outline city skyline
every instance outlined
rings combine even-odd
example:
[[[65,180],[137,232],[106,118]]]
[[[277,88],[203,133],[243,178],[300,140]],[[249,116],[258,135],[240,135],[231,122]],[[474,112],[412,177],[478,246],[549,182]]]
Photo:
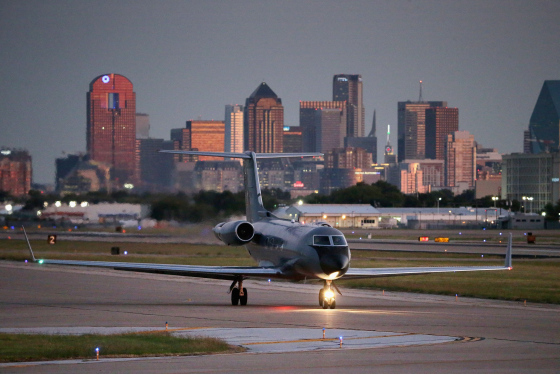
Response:
[[[522,2],[480,1],[448,3],[443,8],[440,1],[396,1],[387,3],[378,1],[252,3],[250,13],[244,1],[232,8],[219,1],[154,3],[146,1],[125,2],[9,1],[1,3],[0,46],[6,53],[1,55],[3,89],[0,93],[0,146],[28,149],[33,159],[33,182],[54,183],[55,159],[66,153],[86,151],[86,109],[84,103],[89,82],[96,76],[114,73],[129,77],[137,96],[137,112],[150,114],[151,137],[168,139],[171,129],[181,127],[188,119],[224,120],[224,104],[241,104],[260,82],[266,81],[282,100],[285,109],[284,126],[298,126],[299,100],[331,100],[333,76],[337,74],[360,74],[363,79],[363,97],[366,119],[371,118],[376,109],[378,127],[397,126],[397,105],[398,101],[418,101],[418,81],[423,80],[423,100],[444,100],[461,111],[460,128],[473,134],[484,146],[497,148],[500,153],[523,152],[523,136],[544,80],[559,79],[557,63],[560,57],[558,45],[560,4],[550,1]],[[391,136],[391,144],[397,145],[396,133]],[[366,120],[366,135],[372,125]]]

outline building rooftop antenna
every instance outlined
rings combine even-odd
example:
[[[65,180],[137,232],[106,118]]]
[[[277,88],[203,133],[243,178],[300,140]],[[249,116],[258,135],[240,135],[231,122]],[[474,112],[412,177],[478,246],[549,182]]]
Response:
[[[423,102],[422,87],[422,85],[423,83],[421,79],[419,82],[419,102]]]

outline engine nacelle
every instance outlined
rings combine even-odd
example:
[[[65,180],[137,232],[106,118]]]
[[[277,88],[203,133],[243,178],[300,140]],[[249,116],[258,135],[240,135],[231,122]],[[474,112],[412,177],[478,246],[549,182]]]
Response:
[[[236,246],[245,244],[249,242],[253,239],[255,231],[253,226],[250,222],[246,221],[235,221],[231,222],[227,222],[221,223],[217,225],[212,229],[216,237],[223,242],[228,245],[232,245]]]

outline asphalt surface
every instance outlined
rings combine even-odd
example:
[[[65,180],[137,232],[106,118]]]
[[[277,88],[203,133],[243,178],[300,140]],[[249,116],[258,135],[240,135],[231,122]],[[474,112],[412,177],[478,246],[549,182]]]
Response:
[[[290,338],[294,332],[300,332],[293,340],[304,339],[315,331],[357,331],[371,337],[376,334],[419,335],[454,339],[444,342],[429,342],[419,345],[397,345],[353,349],[349,347],[277,353],[252,352],[235,354],[126,360],[72,361],[35,365],[24,364],[0,367],[0,373],[88,373],[92,372],[179,373],[262,373],[316,373],[352,373],[373,372],[377,373],[492,372],[523,373],[531,372],[558,373],[560,366],[560,306],[532,304],[437,296],[342,289],[344,296],[337,296],[337,310],[323,310],[318,305],[317,296],[320,285],[246,281],[245,285],[249,291],[249,306],[230,306],[226,282],[83,268],[76,268],[5,262],[0,262],[0,329],[43,328],[139,328],[164,326],[167,321],[170,328],[234,331],[239,338],[241,331],[268,331],[269,339],[276,341]],[[267,342],[262,336],[251,338],[253,342]]]

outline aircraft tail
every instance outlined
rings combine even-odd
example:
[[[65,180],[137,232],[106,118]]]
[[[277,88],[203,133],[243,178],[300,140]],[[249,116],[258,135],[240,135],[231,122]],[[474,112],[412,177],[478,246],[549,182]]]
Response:
[[[245,191],[246,219],[250,222],[256,222],[266,217],[270,217],[271,213],[265,209],[263,205],[257,165],[257,159],[262,158],[272,158],[305,157],[321,156],[321,153],[256,153],[251,151],[247,151],[243,153],[219,152],[189,151],[173,150],[160,150],[161,153],[181,154],[210,156],[217,157],[239,158],[243,159],[243,164]]]
[[[507,247],[506,251],[504,267],[511,269],[512,267],[512,233],[509,233],[509,235]]]

